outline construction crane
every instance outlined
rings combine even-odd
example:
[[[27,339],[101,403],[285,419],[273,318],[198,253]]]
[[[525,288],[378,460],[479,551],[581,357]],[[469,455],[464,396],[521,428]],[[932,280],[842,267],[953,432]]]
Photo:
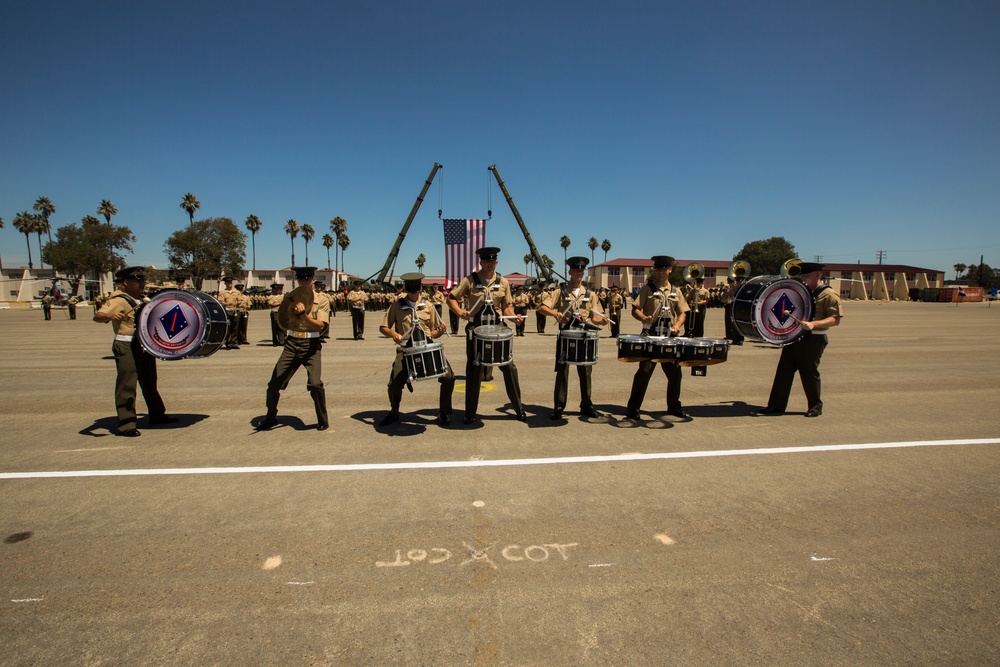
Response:
[[[381,283],[385,283],[390,271],[398,256],[399,251],[406,234],[421,205],[426,194],[431,185],[438,170],[442,168],[441,164],[435,162],[410,212],[381,270],[368,278],[365,282],[371,282],[373,278],[377,278],[376,282]]]
[[[519,212],[498,171],[495,164],[487,168],[492,172],[522,232],[527,243],[534,263],[541,275],[544,282],[549,283],[555,281],[555,278],[559,278],[561,282],[566,282],[566,278],[560,274],[554,272],[546,265],[532,239]]]

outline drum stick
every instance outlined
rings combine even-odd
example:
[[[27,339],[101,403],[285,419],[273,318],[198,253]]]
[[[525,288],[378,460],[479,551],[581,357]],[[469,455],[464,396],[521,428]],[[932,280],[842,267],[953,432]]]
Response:
[[[802,320],[792,315],[791,311],[787,310],[783,310],[783,314],[789,317],[797,322],[801,324],[805,324],[806,323]]]

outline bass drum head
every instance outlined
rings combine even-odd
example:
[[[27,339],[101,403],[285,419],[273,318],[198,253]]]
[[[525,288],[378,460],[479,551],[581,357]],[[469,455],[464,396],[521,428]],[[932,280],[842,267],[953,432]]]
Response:
[[[149,354],[163,360],[175,360],[193,356],[207,356],[219,348],[219,341],[224,340],[228,324],[222,306],[212,296],[199,292],[189,292],[182,290],[165,290],[158,293],[147,303],[141,307],[136,325],[140,343]]]
[[[795,341],[805,332],[799,320],[812,320],[812,299],[808,288],[798,280],[773,276],[758,276],[743,283],[733,296],[733,324],[748,339],[783,346]]]

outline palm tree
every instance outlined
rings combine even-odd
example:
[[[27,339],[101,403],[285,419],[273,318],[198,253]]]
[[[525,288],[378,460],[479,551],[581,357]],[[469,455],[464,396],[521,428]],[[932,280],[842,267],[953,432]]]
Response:
[[[604,252],[605,257],[604,258],[604,262],[607,263],[607,253],[611,250],[612,246],[611,242],[607,239],[604,239],[601,244],[601,248]]]
[[[45,222],[44,231],[47,232],[49,241],[52,242],[51,231],[51,226],[49,222],[50,215],[54,214],[56,210],[54,205],[48,197],[39,197],[34,204],[33,208],[36,212],[40,213]]]
[[[38,238],[38,242],[40,262],[40,268],[44,268],[44,263],[42,260],[42,233],[48,233],[51,241],[51,227],[46,218],[42,215],[32,215],[34,230]]]
[[[350,240],[346,233],[342,233],[338,241],[338,244],[341,250],[341,271],[346,271],[345,266],[344,257],[344,253],[350,244]]]
[[[565,235],[560,238],[560,245],[564,250],[564,270],[567,263],[567,250],[571,243],[571,238]]]
[[[33,269],[33,265],[30,244],[30,235],[34,230],[34,216],[26,210],[15,215],[13,222],[14,228],[19,232],[25,235],[29,258],[29,270]]]
[[[255,258],[255,236],[262,226],[261,220],[255,215],[251,214],[246,219],[245,224],[247,229],[251,232],[252,240],[252,270],[256,271]]]
[[[322,245],[326,248],[328,260],[328,270],[330,270],[330,248],[334,246],[335,241],[333,237],[329,234],[325,234],[322,238]]]
[[[523,259],[525,266],[525,274],[527,277],[529,271],[528,266],[533,262],[533,258],[531,254],[525,254]]]
[[[308,243],[315,235],[315,230],[310,224],[304,224],[299,228],[305,242],[305,265],[309,266],[308,253]]]
[[[346,233],[347,225],[347,221],[341,217],[338,216],[330,221],[330,227],[336,239],[338,246],[341,236]],[[335,247],[335,266],[340,266],[336,264],[336,254],[337,250]],[[339,270],[343,270],[341,266]]]
[[[289,219],[284,228],[285,233],[290,235],[292,248],[291,259],[291,266],[295,267],[294,250],[294,240],[298,234],[299,230],[299,224],[293,219]]]
[[[0,218],[0,229],[3,229],[5,225],[4,220],[1,216]],[[0,269],[2,269],[2,257],[0,257]]]
[[[599,245],[599,243],[596,237],[590,237],[587,244],[590,249],[591,249],[592,253],[591,264],[595,264],[594,253]]]
[[[109,226],[111,223],[111,217],[117,214],[118,210],[110,200],[104,199],[101,202],[97,210],[98,214],[104,217]]]
[[[426,259],[423,253],[418,255],[415,261],[416,267],[417,265],[418,270],[422,271],[422,267],[426,264]]]
[[[195,211],[200,209],[200,203],[196,197],[196,196],[189,192],[182,197],[182,201],[180,207],[188,213],[190,224],[193,225],[193,216]]]
[[[960,280],[960,275],[969,267],[963,263],[956,263],[953,268],[956,272],[956,281]]]

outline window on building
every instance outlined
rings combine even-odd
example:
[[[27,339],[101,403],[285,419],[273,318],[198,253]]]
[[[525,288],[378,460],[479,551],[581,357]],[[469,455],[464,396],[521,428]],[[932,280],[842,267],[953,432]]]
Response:
[[[620,269],[618,268],[609,268],[608,271],[608,275],[611,276],[620,276]]]
[[[890,281],[896,280],[895,279],[895,274],[893,273],[890,273],[886,274],[886,279]]]
[[[849,272],[842,272],[841,275],[841,279],[851,279],[851,273]]]

